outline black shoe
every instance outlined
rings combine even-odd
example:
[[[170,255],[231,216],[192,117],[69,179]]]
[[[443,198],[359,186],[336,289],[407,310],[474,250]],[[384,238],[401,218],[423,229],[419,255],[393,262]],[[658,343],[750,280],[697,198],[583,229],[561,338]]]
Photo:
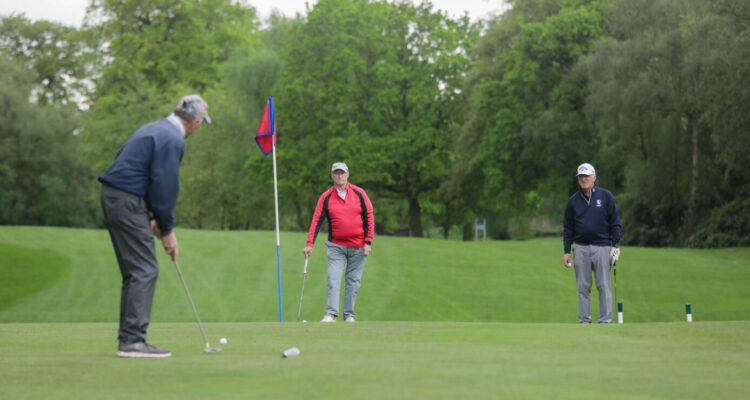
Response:
[[[142,342],[137,342],[129,344],[119,341],[118,347],[117,356],[122,357],[140,357],[161,358],[170,357],[171,353],[167,349],[161,348]]]

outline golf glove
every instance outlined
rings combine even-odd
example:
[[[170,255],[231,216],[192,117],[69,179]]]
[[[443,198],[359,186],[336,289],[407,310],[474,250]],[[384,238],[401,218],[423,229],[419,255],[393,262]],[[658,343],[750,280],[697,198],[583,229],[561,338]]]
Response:
[[[619,247],[613,247],[615,246],[611,247],[610,257],[612,261],[613,262],[617,262],[619,258],[620,252],[620,251]]]

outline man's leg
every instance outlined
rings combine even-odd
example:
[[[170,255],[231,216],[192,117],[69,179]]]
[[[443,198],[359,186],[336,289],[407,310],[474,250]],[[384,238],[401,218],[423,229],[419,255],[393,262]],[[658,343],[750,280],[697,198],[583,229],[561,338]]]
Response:
[[[592,246],[592,260],[594,267],[596,285],[599,295],[599,301],[600,315],[598,321],[600,323],[611,323],[613,314],[612,305],[612,298],[610,280],[610,246]]]
[[[122,277],[119,340],[126,343],[137,342],[145,342],[149,323],[158,271],[153,234],[149,225],[147,209],[144,200],[137,196],[111,188],[105,185],[102,190],[101,202]]]
[[[338,317],[339,303],[341,281],[343,272],[346,266],[346,247],[327,241],[328,270],[327,277],[327,302],[326,313]]]
[[[579,323],[591,323],[592,321],[590,314],[590,295],[592,283],[592,269],[590,255],[590,246],[580,245],[574,245],[574,266],[578,290],[578,311]]]
[[[361,280],[365,266],[366,258],[363,253],[363,249],[347,248],[348,258],[347,264],[345,292],[343,310],[343,317],[346,318],[355,316],[354,307],[359,288],[361,284]]]

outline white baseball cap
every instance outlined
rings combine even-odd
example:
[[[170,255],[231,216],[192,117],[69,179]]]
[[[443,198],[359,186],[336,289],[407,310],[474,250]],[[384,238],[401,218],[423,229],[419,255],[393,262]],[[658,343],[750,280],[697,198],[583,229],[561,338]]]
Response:
[[[337,162],[332,164],[331,172],[333,172],[337,170],[342,170],[347,173],[349,172],[349,170],[346,164],[342,162]]]
[[[596,175],[595,169],[594,168],[591,164],[587,163],[582,163],[584,164],[579,165],[577,169],[577,173],[576,176],[583,175]]]

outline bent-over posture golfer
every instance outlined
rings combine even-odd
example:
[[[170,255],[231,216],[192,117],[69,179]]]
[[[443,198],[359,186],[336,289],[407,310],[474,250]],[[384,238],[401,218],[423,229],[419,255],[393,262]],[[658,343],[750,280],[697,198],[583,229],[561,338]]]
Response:
[[[167,254],[176,262],[178,255],[178,243],[174,232],[175,220],[173,213],[179,190],[179,168],[185,149],[185,139],[200,129],[203,121],[210,123],[207,104],[199,95],[189,95],[182,98],[172,114],[166,118],[148,124],[138,129],[119,151],[113,163],[99,179],[102,183],[101,204],[122,277],[120,312],[117,355],[121,357],[168,357],[172,354],[168,350],[145,343],[159,268],[155,252],[154,235],[160,239]]]
[[[345,277],[346,281],[343,310],[343,317],[346,322],[355,322],[354,307],[367,257],[371,251],[371,245],[374,233],[374,221],[372,204],[364,190],[348,182],[349,172],[347,165],[342,162],[332,164],[331,175],[334,185],[320,196],[314,212],[304,253],[307,258],[311,255],[313,245],[324,219],[328,219],[329,238],[326,243],[328,259],[327,290],[327,305],[322,322],[335,322],[339,312],[339,299],[342,275],[346,269]]]
[[[564,265],[569,268],[571,261],[571,245],[575,242],[573,264],[574,264],[578,289],[578,313],[579,323],[590,324],[592,320],[590,313],[590,297],[593,271],[599,296],[600,315],[598,323],[610,323],[612,319],[612,299],[610,281],[610,261],[617,261],[620,251],[618,247],[621,233],[621,223],[615,200],[612,193],[595,185],[596,175],[594,167],[590,164],[584,163],[577,168],[577,177],[580,188],[568,201],[564,218]]]

